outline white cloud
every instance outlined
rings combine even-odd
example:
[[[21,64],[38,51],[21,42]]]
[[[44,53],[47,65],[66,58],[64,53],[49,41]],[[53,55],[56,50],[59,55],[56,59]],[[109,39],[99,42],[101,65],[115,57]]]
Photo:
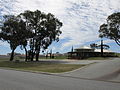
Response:
[[[115,41],[114,40],[104,39],[103,42],[105,44],[114,43]],[[98,44],[101,44],[101,40],[100,40],[94,43]]]
[[[13,7],[9,13],[19,13],[24,11],[25,10],[34,10],[38,9],[47,13],[49,12],[53,13],[57,17],[63,22],[63,26],[61,29],[63,33],[60,37],[62,39],[68,38],[69,39],[67,42],[63,43],[61,47],[64,48],[68,47],[72,45],[82,45],[87,42],[93,41],[98,39],[98,34],[99,26],[103,23],[104,23],[108,15],[109,15],[117,11],[120,11],[120,6],[119,8],[120,0],[0,0],[3,1],[8,1],[10,7],[14,6]],[[5,13],[9,11],[9,9],[4,7],[5,5],[9,5],[7,4],[1,4],[4,2],[0,3],[0,6],[3,5],[1,8],[5,9],[1,12]]]
[[[10,47],[8,46],[10,45],[6,42],[4,42],[0,41],[0,46]]]

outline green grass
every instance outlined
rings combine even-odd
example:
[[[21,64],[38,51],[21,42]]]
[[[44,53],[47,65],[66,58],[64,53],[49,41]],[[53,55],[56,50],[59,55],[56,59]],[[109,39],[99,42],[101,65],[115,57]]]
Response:
[[[4,57],[6,58],[0,58],[0,61],[8,61],[9,59],[9,57]]]
[[[67,56],[55,56],[54,58],[46,57],[48,58],[44,57],[40,57],[39,59],[41,60],[42,59],[57,59],[58,60],[63,59],[67,59]]]
[[[0,61],[0,67],[10,68],[20,70],[25,70],[36,71],[43,72],[58,73],[65,72],[74,70],[79,68],[85,65],[75,65],[69,64],[71,65],[65,64],[52,64],[48,63],[34,62],[18,62],[20,63],[6,61],[2,61],[1,63]]]
[[[92,57],[85,59],[86,60],[111,60],[111,58],[109,57]]]
[[[56,56],[55,59],[67,59],[69,57],[65,56]]]
[[[0,61],[9,61],[10,57],[0,57]],[[24,61],[24,58],[23,58],[16,56],[15,55],[14,60],[19,60]]]
[[[117,56],[120,57],[120,53],[116,53]]]

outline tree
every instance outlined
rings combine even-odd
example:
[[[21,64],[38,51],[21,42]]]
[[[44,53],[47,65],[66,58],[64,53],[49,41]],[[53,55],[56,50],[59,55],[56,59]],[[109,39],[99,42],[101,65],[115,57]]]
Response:
[[[94,49],[98,48],[98,45],[94,43],[93,43],[89,45],[91,46],[90,47]]]
[[[4,16],[5,21],[4,22],[1,28],[1,31],[0,36],[1,40],[6,41],[10,44],[10,47],[12,51],[11,54],[10,61],[12,61],[14,56],[14,51],[19,44],[18,43],[16,39],[17,37],[17,35],[15,34],[18,27],[17,28],[18,24],[18,21],[15,16],[10,16],[12,15],[8,16]],[[17,27],[14,27],[15,26]]]
[[[94,49],[101,49],[101,46],[103,46],[103,49],[109,49],[111,47],[109,45],[103,44],[103,40],[101,40],[101,44],[99,45],[94,43],[90,44],[90,47]]]
[[[105,37],[110,39],[115,40],[115,41],[120,47],[120,12],[116,12],[118,13],[113,13],[112,15],[108,16],[107,20],[107,24],[102,24],[100,27],[99,34],[100,32],[99,36],[101,37]]]
[[[62,24],[58,19],[54,17],[54,15],[50,13],[46,14],[38,10],[34,11],[25,11],[25,12],[20,14],[19,16],[24,19],[25,23],[26,21],[27,28],[31,29],[34,35],[33,36],[30,40],[30,52],[31,62],[33,59],[35,55],[36,57],[36,61],[38,61],[40,50],[44,50],[47,49],[50,44],[52,44],[53,41],[59,41],[59,36],[61,33],[60,29],[62,25]]]
[[[110,48],[109,45],[103,44],[103,40],[101,38],[101,44],[99,45],[94,43],[90,44],[90,47],[94,49],[101,49],[101,56],[103,56],[103,49],[109,49]]]
[[[16,46],[20,46],[24,48],[26,53],[26,61],[27,59],[27,52],[26,45],[27,47],[27,42],[29,39],[30,48],[29,53],[31,61],[33,60],[34,56],[36,56],[36,61],[38,61],[40,50],[44,50],[43,51],[48,48],[48,46],[52,44],[53,41],[59,41],[59,36],[62,32],[60,30],[61,26],[62,28],[62,24],[57,18],[56,19],[54,15],[50,13],[46,14],[38,10],[37,10],[33,12],[31,11],[25,11],[25,12],[18,15],[19,16],[9,15],[5,16],[4,19],[3,25],[1,26],[0,35],[0,40],[7,41],[10,45],[12,51],[10,61],[12,61],[14,56],[14,50],[18,47]]]
[[[18,45],[19,47],[19,45],[24,47],[26,51],[27,42],[27,38],[30,38],[27,36],[31,36],[29,35],[30,33],[26,28],[25,22],[23,20],[16,16],[12,15],[5,15],[4,17],[4,21],[2,27],[1,25],[0,39],[4,41],[7,41],[10,45],[11,50],[12,50],[11,54],[10,61],[13,61],[14,57],[14,52],[17,47]]]

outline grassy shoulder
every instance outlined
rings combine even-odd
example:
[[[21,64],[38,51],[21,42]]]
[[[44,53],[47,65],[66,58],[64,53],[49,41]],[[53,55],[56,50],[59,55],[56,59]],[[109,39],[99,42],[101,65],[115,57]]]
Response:
[[[6,61],[2,61],[1,63],[0,61],[0,67],[10,68],[20,70],[28,70],[33,71],[44,72],[55,73],[59,73],[71,71],[82,67],[85,65],[81,65],[67,64],[53,64],[47,63],[33,62],[18,62],[20,63]]]

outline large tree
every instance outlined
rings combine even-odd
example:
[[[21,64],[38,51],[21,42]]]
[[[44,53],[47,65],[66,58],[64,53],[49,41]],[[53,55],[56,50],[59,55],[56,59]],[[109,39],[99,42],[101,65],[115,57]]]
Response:
[[[26,61],[27,59],[27,50],[26,48],[27,44],[28,39],[30,44],[29,56],[32,62],[35,55],[36,57],[36,61],[38,61],[40,50],[44,50],[47,49],[50,44],[54,41],[59,41],[59,36],[61,33],[60,29],[62,25],[62,24],[54,15],[50,13],[46,14],[38,10],[35,11],[25,11],[25,12],[18,15],[19,16],[9,15],[4,17],[3,25],[1,26],[0,35],[0,39],[9,43],[12,50],[10,61],[12,61],[14,56],[14,51],[19,45],[25,49],[26,53]]]
[[[34,11],[25,11],[25,12],[20,14],[19,17],[21,17],[26,23],[28,29],[31,29],[34,35],[30,40],[30,57],[32,62],[33,59],[35,55],[36,57],[36,61],[38,61],[40,50],[44,50],[48,48],[48,47],[53,41],[57,41],[59,40],[59,36],[61,33],[60,29],[62,25],[62,24],[57,18],[56,19],[54,15],[50,13],[46,14],[38,10]]]
[[[100,27],[99,34],[100,32],[99,36],[101,37],[105,37],[110,39],[115,40],[115,41],[120,47],[120,12],[116,12],[118,13],[113,13],[112,15],[108,16],[107,21],[107,23],[106,24],[102,24]]]
[[[25,22],[23,20],[16,16],[12,15],[5,15],[4,18],[3,24],[1,25],[0,38],[1,40],[6,41],[10,44],[10,47],[12,51],[11,54],[10,61],[13,61],[14,56],[14,52],[17,47],[18,45],[19,47],[19,45],[24,47],[25,51],[28,51],[26,49],[27,43],[27,39],[28,39],[30,35],[29,36],[30,33],[26,28]]]
[[[6,41],[10,44],[10,47],[12,51],[11,54],[10,61],[12,61],[14,56],[14,51],[19,44],[18,43],[16,39],[17,37],[17,35],[15,34],[18,27],[17,28],[18,24],[18,21],[15,16],[10,15],[8,16],[4,16],[4,20],[3,24],[1,28],[0,36],[1,40]],[[15,26],[17,27],[14,27]]]

